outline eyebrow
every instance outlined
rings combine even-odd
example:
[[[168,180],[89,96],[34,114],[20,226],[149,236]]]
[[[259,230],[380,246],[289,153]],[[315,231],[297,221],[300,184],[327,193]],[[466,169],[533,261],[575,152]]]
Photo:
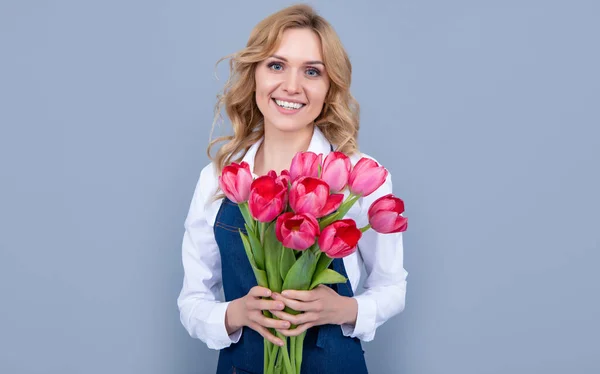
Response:
[[[326,65],[321,61],[317,60],[316,60],[312,61],[307,61],[303,64],[308,65],[320,64],[324,66]],[[281,56],[275,55],[273,55],[269,57],[271,57],[279,59],[285,62],[287,62],[289,61],[285,58]]]

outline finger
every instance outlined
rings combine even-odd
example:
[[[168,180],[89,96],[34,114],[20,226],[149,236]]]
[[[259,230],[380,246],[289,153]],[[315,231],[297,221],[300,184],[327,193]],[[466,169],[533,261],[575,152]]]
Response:
[[[266,339],[275,344],[279,346],[283,346],[284,345],[283,340],[282,340],[278,338],[274,335],[265,327],[255,323],[253,323],[250,327],[256,331]],[[284,331],[288,331],[286,330],[281,330]]]
[[[287,298],[283,296],[280,294],[273,292],[271,297],[274,300],[280,301],[286,304],[291,301],[299,301],[291,298]]]
[[[292,299],[283,299],[285,300],[281,300],[285,303],[285,305],[294,310],[299,311],[317,311],[317,312],[321,310],[320,307],[321,303],[317,301],[305,302]]]
[[[254,321],[265,327],[271,328],[282,329],[288,329],[290,326],[290,322],[286,320],[279,320],[271,318],[266,317],[261,314],[260,314],[258,318]]]
[[[296,290],[285,290],[280,294],[284,297],[290,299],[294,299],[308,302],[309,301],[313,301],[318,299],[319,298],[317,292],[315,292],[315,290],[306,291]]]
[[[309,328],[313,326],[313,324],[311,323],[306,323],[296,327],[295,329],[291,329],[283,330],[277,329],[278,332],[285,336],[298,336]]]
[[[272,293],[270,289],[260,286],[253,286],[248,293],[248,295],[255,297],[267,297],[271,296]]]
[[[285,306],[283,302],[279,301],[270,300],[262,299],[253,299],[255,300],[251,300],[248,302],[248,306],[250,309],[261,310],[283,310]]]
[[[309,322],[315,322],[317,318],[317,314],[312,312],[302,313],[297,315],[293,315],[282,311],[272,311],[273,315],[274,315],[282,320],[288,321],[295,325],[303,324]]]

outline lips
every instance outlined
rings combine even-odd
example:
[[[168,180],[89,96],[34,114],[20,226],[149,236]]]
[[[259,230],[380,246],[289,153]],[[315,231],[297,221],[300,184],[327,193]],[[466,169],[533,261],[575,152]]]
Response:
[[[283,101],[291,103],[298,104],[306,105],[306,103],[300,101],[287,99],[283,98],[273,97],[272,100],[274,100]]]
[[[273,98],[273,100],[278,107],[279,107],[291,110],[298,110],[304,107],[307,104],[295,101],[289,101],[276,98]]]
[[[276,108],[279,113],[286,115],[293,115],[300,112],[300,111],[307,105],[303,104],[298,108],[293,107],[295,108],[284,107],[277,104],[276,100],[279,101],[279,99],[272,99],[272,101]]]

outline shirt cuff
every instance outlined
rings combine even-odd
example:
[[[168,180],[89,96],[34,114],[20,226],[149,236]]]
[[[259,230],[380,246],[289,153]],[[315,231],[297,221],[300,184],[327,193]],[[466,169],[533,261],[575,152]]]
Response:
[[[243,329],[243,328],[244,327],[240,328],[231,334],[229,336],[230,339],[232,344],[238,343],[241,337]]]
[[[375,335],[376,323],[376,301],[367,296],[360,295],[352,297],[357,301],[358,307],[356,323],[354,326],[347,324],[342,324],[341,326],[342,332],[344,336],[355,337],[365,342],[373,340]]]
[[[214,337],[212,344],[208,344],[210,348],[219,350],[225,348],[229,347],[233,343],[237,343],[242,335],[243,327],[230,334],[227,334],[227,330],[225,325],[225,321],[226,311],[228,306],[231,302],[221,302],[216,305],[211,313],[211,320],[220,322],[215,326]]]

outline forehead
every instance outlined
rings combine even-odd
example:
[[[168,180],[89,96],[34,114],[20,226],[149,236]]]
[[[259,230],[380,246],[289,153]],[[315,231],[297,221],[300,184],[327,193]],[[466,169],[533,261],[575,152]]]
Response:
[[[301,29],[288,29],[284,31],[279,45],[273,54],[284,57],[292,62],[301,63],[305,61],[311,61],[322,60],[322,48],[319,36],[314,31],[305,28]]]

